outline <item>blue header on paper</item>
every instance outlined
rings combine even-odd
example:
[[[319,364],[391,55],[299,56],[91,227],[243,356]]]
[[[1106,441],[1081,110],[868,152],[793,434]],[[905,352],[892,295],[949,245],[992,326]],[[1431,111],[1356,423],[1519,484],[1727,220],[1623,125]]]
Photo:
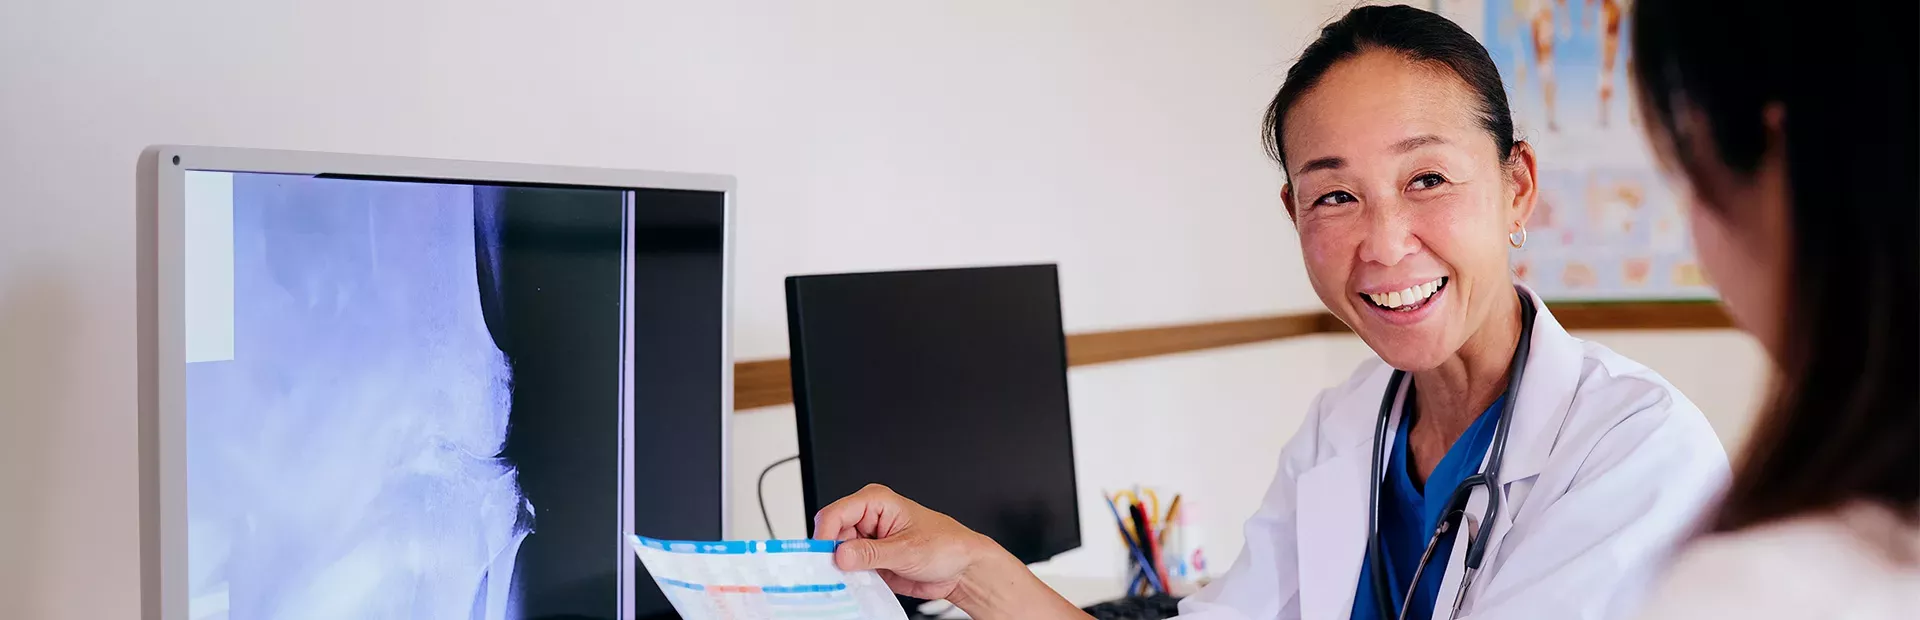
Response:
[[[705,585],[691,583],[677,580],[662,578],[655,580],[664,585],[697,591],[705,591]]]
[[[776,540],[774,541],[765,541],[765,553],[833,553],[839,542],[826,540]]]
[[[770,594],[805,594],[838,592],[846,590],[848,586],[842,583],[789,586],[771,586],[763,587],[762,592]]]
[[[654,539],[630,534],[634,545],[653,549],[677,553],[736,555],[770,553],[833,553],[839,542],[826,540],[710,541],[675,541]]]
[[[766,586],[759,589],[761,593],[772,594],[814,594],[839,592],[847,590],[848,586],[843,583],[831,583],[788,586]],[[656,581],[662,585],[695,591],[704,591],[709,587],[706,585],[665,578],[657,578]]]

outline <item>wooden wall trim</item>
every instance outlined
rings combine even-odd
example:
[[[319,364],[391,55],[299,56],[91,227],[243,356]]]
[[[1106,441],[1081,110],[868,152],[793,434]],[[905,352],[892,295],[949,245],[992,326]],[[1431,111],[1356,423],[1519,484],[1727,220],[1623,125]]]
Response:
[[[792,402],[790,366],[787,358],[737,362],[734,367],[734,409],[738,411],[787,404]]]
[[[1066,344],[1069,367],[1082,366],[1261,342],[1317,333],[1322,330],[1321,313],[1307,313],[1247,319],[1068,335]]]
[[[1349,332],[1347,326],[1329,313],[1315,312],[1242,319],[1067,335],[1068,366],[1076,367],[1270,341],[1313,334]],[[1653,302],[1645,303],[1557,303],[1550,306],[1555,317],[1568,330],[1669,329],[1718,329],[1734,327],[1721,305],[1711,302]],[[738,362],[734,368],[734,409],[738,411],[792,403],[789,362],[786,358]]]
[[[1551,304],[1550,309],[1556,319],[1569,330],[1662,330],[1685,329],[1726,329],[1736,327],[1722,305],[1716,302],[1676,302],[1596,303],[1565,303]]]

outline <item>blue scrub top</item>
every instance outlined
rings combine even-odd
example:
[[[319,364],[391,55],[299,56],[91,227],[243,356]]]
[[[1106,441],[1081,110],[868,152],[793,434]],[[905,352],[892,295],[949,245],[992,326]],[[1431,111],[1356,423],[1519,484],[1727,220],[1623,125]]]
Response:
[[[1399,605],[1449,498],[1455,489],[1479,468],[1493,439],[1504,394],[1478,417],[1449,449],[1423,487],[1413,482],[1406,456],[1410,415],[1402,415],[1380,491],[1380,530],[1383,560],[1387,564],[1388,584],[1395,605]],[[1407,618],[1425,620],[1431,618],[1457,530],[1443,537],[1420,580],[1408,609]],[[1364,558],[1351,618],[1355,620],[1393,620],[1399,609],[1377,610],[1372,581],[1372,569]]]

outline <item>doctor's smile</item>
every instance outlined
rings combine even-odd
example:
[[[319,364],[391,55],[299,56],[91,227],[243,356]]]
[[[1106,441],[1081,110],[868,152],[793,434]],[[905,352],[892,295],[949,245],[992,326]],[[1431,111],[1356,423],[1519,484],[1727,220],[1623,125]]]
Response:
[[[1416,285],[1398,289],[1391,287],[1382,287],[1387,292],[1362,292],[1358,294],[1382,310],[1400,313],[1410,313],[1426,307],[1444,287],[1446,280],[1445,276],[1428,280]]]

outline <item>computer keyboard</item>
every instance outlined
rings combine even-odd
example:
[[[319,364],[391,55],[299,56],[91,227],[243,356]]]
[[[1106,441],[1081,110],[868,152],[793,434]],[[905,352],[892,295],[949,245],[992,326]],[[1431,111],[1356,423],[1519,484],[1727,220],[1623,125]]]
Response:
[[[1158,620],[1175,617],[1178,613],[1177,606],[1179,598],[1166,595],[1156,594],[1149,596],[1134,596],[1096,604],[1082,609],[1098,620]]]

